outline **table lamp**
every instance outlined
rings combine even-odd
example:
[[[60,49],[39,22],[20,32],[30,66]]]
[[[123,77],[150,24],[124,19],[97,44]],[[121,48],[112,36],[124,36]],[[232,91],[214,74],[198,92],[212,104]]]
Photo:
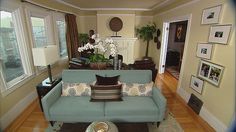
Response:
[[[50,45],[45,47],[34,48],[32,49],[33,55],[34,65],[37,66],[47,66],[48,70],[49,82],[45,82],[48,84],[53,84],[54,80],[52,78],[51,70],[51,66],[49,66],[59,60],[59,58],[58,47],[55,45]]]

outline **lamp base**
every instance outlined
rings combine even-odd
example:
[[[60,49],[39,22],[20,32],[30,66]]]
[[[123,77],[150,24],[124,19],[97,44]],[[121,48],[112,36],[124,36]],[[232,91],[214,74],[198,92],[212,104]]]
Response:
[[[51,84],[51,85],[57,80],[52,80],[52,82],[48,81],[50,82],[46,82],[46,84]]]
[[[56,81],[56,79],[52,79],[54,80],[52,81],[51,82],[49,78],[47,78],[41,83],[45,86],[52,86]]]

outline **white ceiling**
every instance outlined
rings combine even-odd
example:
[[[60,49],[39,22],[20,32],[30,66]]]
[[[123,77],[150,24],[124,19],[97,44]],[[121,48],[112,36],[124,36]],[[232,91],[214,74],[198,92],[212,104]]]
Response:
[[[82,10],[121,10],[126,10],[143,11],[150,11],[158,8],[163,7],[172,3],[179,0],[55,0],[66,5]]]

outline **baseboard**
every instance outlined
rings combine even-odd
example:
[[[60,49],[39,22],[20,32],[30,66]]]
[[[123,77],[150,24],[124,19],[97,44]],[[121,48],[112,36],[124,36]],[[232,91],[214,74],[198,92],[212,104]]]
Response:
[[[36,91],[33,91],[20,101],[14,106],[6,113],[0,118],[0,127],[3,131],[5,129],[18,117],[28,106],[29,105],[37,98],[37,94]]]
[[[187,103],[190,97],[190,94],[185,91],[184,89],[180,88],[179,89],[178,87],[177,92],[185,101]]]
[[[217,132],[226,132],[228,128],[227,127],[227,126],[220,121],[213,115],[204,107],[202,107],[199,115],[209,124],[210,124],[210,126],[214,128]]]
[[[217,131],[222,132],[226,132],[227,130],[227,126],[219,120],[211,113],[204,107],[204,103],[203,105],[200,112],[199,116],[204,120],[213,128]],[[184,89],[180,88],[178,88],[177,92],[186,102],[187,103],[190,97],[190,94],[185,91]]]

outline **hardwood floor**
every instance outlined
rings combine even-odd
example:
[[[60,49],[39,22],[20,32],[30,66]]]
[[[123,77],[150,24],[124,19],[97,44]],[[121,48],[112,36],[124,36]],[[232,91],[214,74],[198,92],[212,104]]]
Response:
[[[177,121],[178,121],[185,132],[214,132],[214,129],[212,128],[203,120],[190,109],[186,104],[181,97],[179,97],[176,93],[177,84],[178,84],[177,80],[173,77],[167,72],[163,73],[165,74],[157,75],[156,81],[156,85],[160,88],[161,88],[164,95],[167,99],[167,103],[168,109],[174,116]],[[39,105],[38,100],[36,100],[4,131],[9,132],[44,132],[45,128],[47,128],[49,123],[50,122],[47,122],[41,110]]]
[[[179,81],[172,76],[172,75],[167,72],[163,73],[165,74],[158,74],[156,78],[156,84],[162,91],[167,100],[168,111],[169,110],[174,115],[175,119],[179,122],[181,126],[184,130],[186,132],[214,132],[215,130],[211,127],[199,116],[193,112],[193,110],[189,107],[187,105],[181,97],[176,93],[178,82]]]

